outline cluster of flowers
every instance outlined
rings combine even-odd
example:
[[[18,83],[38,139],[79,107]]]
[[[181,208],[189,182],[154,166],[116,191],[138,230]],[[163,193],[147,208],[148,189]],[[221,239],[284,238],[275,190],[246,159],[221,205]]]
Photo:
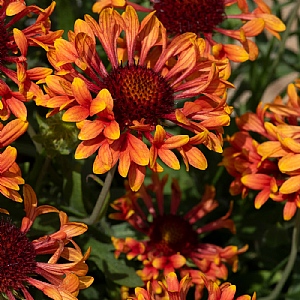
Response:
[[[226,283],[219,286],[219,280],[227,280],[227,264],[236,272],[239,254],[247,251],[247,246],[240,249],[235,246],[222,247],[198,241],[198,235],[221,228],[227,228],[234,233],[234,224],[229,218],[230,212],[217,221],[196,228],[195,223],[218,206],[213,187],[209,186],[198,205],[183,216],[176,215],[180,200],[180,188],[175,180],[172,185],[173,192],[170,213],[164,214],[163,191],[167,178],[159,179],[157,174],[164,170],[161,163],[175,170],[181,169],[176,150],[181,157],[188,172],[190,166],[203,170],[207,168],[206,158],[198,146],[202,145],[215,152],[223,152],[223,127],[229,125],[232,108],[226,104],[227,89],[234,86],[228,81],[231,72],[230,61],[240,62],[257,59],[258,49],[251,39],[265,29],[278,38],[285,27],[279,19],[272,15],[268,6],[261,0],[255,0],[257,7],[251,12],[246,0],[202,1],[153,1],[153,10],[124,0],[101,0],[94,4],[93,11],[99,13],[98,21],[88,15],[74,23],[74,31],[69,31],[67,40],[62,38],[63,30],[51,31],[49,18],[55,8],[55,1],[45,10],[33,5],[27,6],[24,0],[0,0],[0,119],[0,145],[3,150],[0,156],[0,191],[5,197],[24,204],[26,214],[19,229],[4,215],[0,221],[0,293],[10,300],[18,298],[33,299],[27,289],[28,285],[34,286],[53,299],[76,299],[80,289],[84,289],[92,284],[93,278],[86,275],[88,271],[86,262],[90,249],[84,255],[72,238],[87,231],[85,223],[69,222],[66,214],[49,205],[38,206],[35,192],[24,180],[16,160],[18,150],[10,145],[28,129],[26,102],[33,100],[37,105],[50,109],[47,118],[63,110],[62,121],[75,123],[80,131],[77,139],[81,141],[75,152],[75,159],[84,159],[95,154],[93,169],[94,174],[104,174],[117,166],[120,176],[128,177],[127,194],[112,204],[118,212],[110,216],[115,219],[128,222],[137,230],[147,236],[146,240],[112,238],[117,257],[122,253],[143,263],[143,269],[137,271],[148,289],[136,288],[136,299],[159,299],[164,296],[170,299],[184,299],[191,284],[195,286],[195,297],[200,300],[204,286],[208,289],[209,299],[233,299],[236,287]],[[259,107],[256,118],[253,113],[239,119],[241,130],[255,130],[270,140],[259,146],[245,133],[238,133],[230,140],[237,148],[225,151],[224,164],[236,178],[233,188],[245,195],[248,188],[262,189],[256,200],[256,207],[261,206],[269,197],[276,201],[288,200],[285,209],[285,219],[291,218],[298,204],[299,170],[294,167],[300,152],[297,144],[298,130],[296,123],[299,110],[294,88],[289,88],[290,101],[287,107],[277,101],[263,110]],[[37,216],[50,212],[59,214],[60,230],[32,241],[25,237]],[[37,67],[27,68],[28,47],[39,47],[45,50],[52,68]],[[238,30],[226,30],[220,24],[226,19],[239,19],[244,23]],[[215,32],[237,40],[240,45],[218,43],[212,38]],[[24,30],[14,27],[22,18],[37,16]],[[153,182],[149,187],[143,184],[147,167],[154,171]],[[237,15],[226,15],[226,8],[234,4],[242,11]],[[138,204],[137,199],[142,199],[152,218],[151,222]],[[233,167],[238,155],[246,162],[243,170]],[[47,263],[38,261],[38,255],[51,255]],[[106,56],[103,61],[97,51],[100,42]],[[154,191],[159,211],[154,210],[154,203],[149,191]],[[140,22],[136,11],[148,12],[145,18]],[[180,127],[186,134],[175,134],[174,127]],[[240,300],[255,299],[255,296],[240,296]],[[34,275],[45,278],[45,282],[35,279]],[[113,7],[124,8],[122,15]],[[23,184],[23,198],[18,192]],[[183,278],[178,282],[175,271]],[[263,170],[272,170],[272,177]],[[104,65],[107,58],[111,66]],[[1,208],[3,215],[9,212]],[[254,155],[255,163],[249,160]],[[249,143],[241,143],[242,138]]]
[[[51,32],[49,18],[55,7],[54,3],[45,10],[33,5],[27,7],[25,1],[12,1],[2,0],[0,3],[0,30],[1,34],[0,41],[1,45],[0,50],[0,69],[2,77],[0,80],[0,117],[1,121],[0,128],[0,144],[1,148],[7,147],[2,153],[0,159],[1,168],[0,173],[0,192],[5,196],[15,201],[20,202],[23,200],[18,192],[20,184],[24,184],[19,167],[15,162],[17,155],[17,150],[9,145],[27,131],[28,126],[27,115],[27,110],[24,103],[31,100],[41,89],[32,81],[42,78],[47,74],[51,74],[51,70],[46,68],[38,67],[27,70],[27,53],[29,47],[38,46],[47,49],[53,44],[54,40],[58,38],[62,35],[62,31]],[[28,14],[38,15],[34,23],[21,31],[13,26]],[[17,91],[13,91],[12,85],[17,85]],[[4,121],[9,121],[4,125]]]
[[[191,278],[187,275],[178,282],[177,276],[174,272],[170,272],[169,274],[165,276],[165,280],[162,282],[157,282],[163,291],[164,299],[185,300],[191,284]],[[233,300],[235,295],[236,290],[236,286],[229,284],[231,283],[226,282],[219,286],[217,283],[207,279],[200,271],[199,273],[199,278],[201,277],[206,288],[208,293],[208,296],[207,300]],[[141,288],[135,288],[135,297],[128,298],[128,300],[157,300],[161,299],[155,291],[155,287],[148,281],[147,289]],[[252,297],[245,295],[234,298],[237,300],[256,300],[256,294],[254,293]]]
[[[299,126],[300,108],[299,104],[300,100],[297,91],[300,87],[300,81],[296,79],[296,82],[288,85],[287,92],[287,99],[283,99],[278,95],[272,103],[264,104],[260,103],[255,113],[247,113],[235,119],[240,131],[228,138],[231,147],[226,148],[223,153],[224,157],[222,163],[230,174],[235,178],[230,187],[230,191],[232,195],[242,194],[242,198],[246,196],[249,190],[255,190],[259,192],[255,198],[255,206],[258,210],[268,199],[278,202],[284,202],[283,216],[285,220],[290,220],[300,206],[300,177],[299,160],[300,156],[299,139],[300,128]],[[251,133],[259,134],[254,139],[251,135]]]
[[[0,156],[0,191],[4,196],[17,202],[24,202],[25,215],[22,220],[20,228],[14,225],[7,210],[0,208],[1,217],[0,222],[0,296],[10,300],[19,299],[33,299],[28,289],[29,285],[34,286],[52,299],[76,299],[80,290],[88,287],[93,283],[93,278],[87,275],[88,267],[85,261],[89,257],[90,248],[83,255],[80,248],[72,238],[86,232],[87,228],[85,224],[77,222],[70,222],[67,215],[53,206],[47,205],[38,206],[38,202],[34,191],[27,183],[23,187],[23,197],[19,194],[20,185],[25,183],[16,160],[18,151],[11,144],[26,131],[28,127],[26,103],[43,91],[33,82],[51,74],[52,70],[43,67],[27,68],[27,55],[29,47],[41,47],[47,51],[52,47],[55,40],[61,37],[62,31],[51,32],[49,18],[55,7],[54,1],[47,9],[42,9],[35,5],[27,6],[25,1],[15,1],[1,0],[0,5],[0,70],[1,74],[0,85],[0,146],[3,150]],[[26,236],[38,216],[49,213],[56,213],[60,221],[60,228],[55,232],[32,241]],[[28,14],[32,16],[32,24],[22,30],[13,27]],[[13,91],[15,84],[17,91]],[[44,261],[48,255],[48,261]],[[34,15],[38,17],[33,20]]]
[[[96,174],[104,174],[118,164],[118,171],[121,176],[128,178],[131,189],[137,191],[144,180],[147,166],[156,172],[162,172],[163,168],[158,161],[158,157],[167,166],[176,170],[180,168],[179,160],[174,153],[176,149],[182,157],[188,171],[190,165],[201,170],[208,168],[206,158],[197,146],[202,144],[212,151],[222,152],[223,126],[229,125],[231,109],[226,103],[226,89],[233,86],[227,80],[230,75],[230,56],[238,57],[237,53],[244,53],[240,61],[253,57],[253,43],[246,37],[257,35],[265,28],[277,36],[285,27],[279,19],[270,14],[269,8],[261,1],[257,1],[258,6],[251,14],[245,1],[238,1],[242,14],[236,17],[247,22],[238,31],[225,31],[228,36],[237,38],[249,52],[238,46],[214,44],[211,36],[217,24],[211,24],[211,32],[200,39],[201,26],[194,32],[184,32],[171,38],[168,28],[152,10],[140,23],[134,7],[124,2],[125,10],[121,15],[111,7],[115,4],[119,7],[119,1],[101,1],[94,6],[94,10],[100,13],[98,22],[87,14],[84,19],[75,21],[74,30],[68,32],[68,41],[56,38],[53,49],[47,52],[48,58],[56,73],[46,77],[38,83],[45,83],[46,95],[36,96],[36,104],[52,109],[48,116],[64,110],[63,121],[76,123],[80,131],[78,138],[82,141],[76,149],[75,158],[84,159],[97,152],[92,171]],[[102,45],[113,70],[109,73],[96,50],[97,40]],[[169,123],[182,128],[191,134],[173,136],[171,129],[167,130],[161,125]],[[219,1],[224,9],[216,12],[223,20],[226,3]],[[205,7],[205,2],[192,5],[198,7],[198,12]],[[214,4],[207,5],[215,9]],[[217,48],[211,52],[211,46]],[[182,106],[180,100],[185,100]],[[188,18],[183,15],[182,19]]]

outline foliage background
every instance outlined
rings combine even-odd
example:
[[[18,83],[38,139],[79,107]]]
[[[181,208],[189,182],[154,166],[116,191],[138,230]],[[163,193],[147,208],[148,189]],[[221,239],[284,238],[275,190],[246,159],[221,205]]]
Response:
[[[182,190],[183,199],[180,208],[184,213],[198,202],[205,184],[214,184],[217,189],[217,198],[220,202],[220,207],[208,217],[214,219],[223,215],[228,209],[230,201],[234,200],[234,208],[232,215],[238,232],[234,236],[225,230],[218,231],[204,237],[204,240],[223,246],[233,244],[238,246],[249,245],[249,250],[240,257],[239,272],[229,274],[228,281],[237,286],[237,294],[251,294],[256,291],[259,299],[269,294],[280,277],[289,255],[294,220],[283,222],[282,205],[269,200],[259,211],[253,207],[253,192],[245,199],[230,196],[228,191],[231,180],[225,169],[219,166],[222,156],[202,149],[206,155],[209,165],[207,170],[201,171],[192,168],[188,174],[183,167],[179,172],[166,168],[165,173],[178,179]],[[32,185],[38,196],[39,202],[54,205],[68,213],[72,221],[86,216],[91,212],[101,189],[99,182],[104,180],[106,176],[99,176],[97,181],[91,174],[93,158],[76,161],[74,157],[74,150],[77,143],[77,130],[75,125],[62,123],[59,115],[48,120],[45,117],[47,110],[36,106],[32,103],[28,103],[27,108],[31,126],[26,134],[13,144],[18,150],[18,163],[21,167],[23,176],[26,182]],[[300,55],[298,50],[300,35],[299,14],[292,9],[297,1],[281,1],[275,0],[269,2],[274,13],[283,20],[287,27],[280,42],[263,33],[256,39],[260,52],[258,59],[233,66],[233,71],[230,79],[237,87],[229,93],[228,102],[235,107],[231,124],[226,130],[225,135],[230,135],[236,131],[234,116],[249,111],[255,111],[257,104],[261,101],[271,101],[278,93],[283,94],[286,85],[295,78],[300,69]],[[119,285],[134,287],[142,283],[135,273],[136,265],[123,259],[115,260],[110,235],[121,237],[136,235],[127,224],[111,221],[106,217],[111,210],[108,206],[104,217],[94,226],[90,226],[87,234],[75,240],[85,249],[91,245],[92,252],[89,262],[89,274],[95,277],[94,285],[80,293],[79,300],[120,299]],[[88,13],[97,19],[97,15],[92,13],[91,8],[94,0],[57,0],[55,12],[52,16],[53,29],[65,29],[64,38],[69,29],[73,29],[74,21]],[[300,299],[300,260],[299,257],[279,299],[294,300]],[[51,232],[59,223],[57,218],[46,218],[40,217],[30,234],[34,237]],[[20,220],[23,215],[22,205],[3,198],[1,204],[10,211],[13,220]],[[34,49],[28,54],[30,66],[47,66],[45,55],[40,49]],[[119,197],[124,193],[123,178],[116,173],[110,193],[111,201]],[[37,4],[41,7],[47,7],[52,1],[44,0],[35,1],[31,0],[27,4]],[[45,299],[46,295],[36,292],[34,299]],[[170,183],[166,190],[166,199],[170,198]],[[149,6],[148,1],[137,2]],[[229,26],[236,26],[233,21]]]

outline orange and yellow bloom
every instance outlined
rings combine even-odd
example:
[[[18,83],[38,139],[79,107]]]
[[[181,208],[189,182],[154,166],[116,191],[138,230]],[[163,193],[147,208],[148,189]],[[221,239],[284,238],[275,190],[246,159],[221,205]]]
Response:
[[[223,154],[224,156],[222,163],[230,174],[234,177],[230,190],[233,195],[242,193],[242,197],[245,197],[250,189],[259,191],[255,199],[255,207],[258,209],[269,199],[279,202],[285,202],[283,213],[284,219],[289,220],[293,217],[296,211],[300,206],[300,189],[299,178],[300,180],[299,155],[300,151],[299,144],[300,130],[298,119],[300,115],[299,104],[299,97],[296,90],[300,88],[299,80],[294,84],[290,84],[287,90],[288,100],[286,104],[279,96],[272,102],[264,105],[260,104],[257,109],[256,113],[247,113],[236,119],[236,121],[241,131],[228,138],[228,140],[231,146],[225,149]],[[256,139],[252,138],[249,132],[256,132],[261,139]]]
[[[18,165],[15,161],[16,160],[17,152],[16,148],[9,146],[0,154],[0,193],[6,197],[13,200],[18,202],[22,202],[22,198],[18,192],[19,190],[19,185],[24,184],[24,180],[21,175],[21,171]]]
[[[173,271],[165,275],[164,281],[159,281],[158,284],[163,290],[163,296],[157,293],[156,287],[149,281],[146,289],[142,288],[135,288],[135,297],[128,298],[128,300],[185,300],[188,292],[191,285],[191,277],[187,275],[178,282],[177,276]],[[248,295],[243,295],[235,298],[236,286],[226,282],[219,286],[215,281],[210,280],[202,273],[198,271],[199,275],[202,279],[208,294],[206,299],[209,300],[256,300],[256,293],[254,293],[252,297]]]
[[[142,233],[146,236],[145,240],[140,241],[131,237],[123,238],[112,238],[115,249],[115,256],[119,257],[121,253],[125,253],[128,260],[135,258],[143,263],[143,269],[136,271],[143,281],[157,280],[162,273],[166,275],[171,272],[179,271],[183,278],[188,273],[192,278],[192,282],[197,285],[196,293],[199,297],[202,281],[196,276],[199,269],[209,278],[213,280],[227,278],[227,265],[231,265],[233,270],[237,271],[238,255],[246,251],[247,245],[241,249],[235,246],[228,246],[224,248],[213,244],[199,241],[199,235],[221,228],[226,228],[234,232],[235,228],[233,222],[229,217],[230,212],[218,220],[199,227],[195,228],[196,222],[212,211],[218,206],[218,202],[214,200],[215,192],[213,186],[207,186],[201,201],[184,216],[177,215],[181,197],[181,193],[177,181],[173,180],[172,187],[171,206],[169,214],[164,211],[164,197],[163,190],[167,180],[166,176],[160,180],[155,172],[152,177],[153,183],[147,187],[143,185],[138,192],[132,192],[129,188],[125,196],[114,201],[111,206],[118,211],[109,216],[114,219],[126,221],[134,227],[137,231]],[[151,196],[152,191],[155,195],[156,205]],[[141,208],[146,207],[147,213]],[[139,203],[140,198],[143,203]]]
[[[75,159],[84,159],[97,152],[93,167],[94,174],[102,174],[108,171],[118,163],[118,170],[121,176],[129,178],[129,184],[133,190],[138,190],[145,177],[146,166],[160,173],[163,169],[159,163],[158,158],[167,166],[176,170],[180,169],[180,163],[173,150],[177,150],[181,155],[188,170],[190,165],[202,170],[207,167],[207,161],[203,154],[196,146],[202,144],[213,151],[222,152],[222,140],[223,126],[229,125],[231,109],[226,103],[225,90],[230,85],[226,80],[229,74],[223,71],[228,64],[228,60],[217,61],[209,57],[204,53],[206,42],[192,33],[186,33],[175,38],[172,42],[168,43],[165,29],[154,14],[149,14],[140,24],[136,11],[128,5],[125,12],[121,15],[113,9],[109,8],[102,10],[98,22],[86,14],[85,20],[76,20],[74,32],[69,31],[69,41],[57,39],[54,44],[55,50],[47,52],[49,60],[56,70],[56,74],[45,77],[45,90],[51,99],[37,98],[35,103],[53,109],[48,116],[64,109],[63,120],[69,122],[76,122],[80,132],[78,137],[82,141],[76,150]],[[99,40],[111,64],[110,73],[105,67],[96,49],[96,40]],[[191,135],[176,135],[167,127],[180,126]],[[187,101],[180,106],[180,101],[195,97],[195,101]]]
[[[16,117],[25,121],[27,117],[27,111],[24,102],[30,100],[38,90],[38,87],[32,82],[41,78],[52,73],[51,69],[39,67],[27,69],[27,59],[28,47],[33,46],[40,46],[47,50],[53,43],[55,39],[60,37],[63,31],[58,31],[54,32],[50,31],[50,23],[49,18],[55,6],[55,1],[47,9],[42,9],[35,5],[26,6],[25,1],[7,0],[0,0],[0,7],[0,72],[4,75],[5,79],[0,81],[0,118],[5,121],[10,117],[11,113]],[[22,30],[14,27],[21,19],[30,14],[37,14],[38,16],[32,24]],[[10,80],[18,85],[19,92],[13,92],[5,82]]]
[[[156,287],[153,287],[153,283],[148,280],[146,289],[142,288],[135,288],[135,296],[137,297],[133,297],[127,298],[133,300],[157,300],[161,299],[170,300],[185,300],[191,284],[191,278],[187,275],[178,282],[177,275],[173,272],[169,272],[165,277],[165,282],[158,281],[158,283],[161,288],[162,292],[160,295],[156,293]]]
[[[181,1],[175,0],[150,0],[153,4],[153,9],[146,8],[126,0],[98,0],[93,6],[93,11],[98,13],[108,6],[121,8],[130,5],[141,11],[155,11],[155,14],[165,27],[168,33],[173,36],[187,32],[192,32],[205,38],[207,42],[207,50],[212,52],[216,58],[221,58],[228,57],[231,61],[241,62],[249,59],[254,61],[258,55],[258,49],[255,43],[251,39],[259,34],[265,29],[280,40],[279,32],[285,31],[285,26],[280,19],[273,15],[270,9],[263,0],[255,0],[256,8],[251,11],[247,0],[212,0],[208,1],[200,0],[185,0]],[[214,34],[224,35],[239,42],[242,45],[219,43],[214,38]],[[239,29],[228,29],[224,28],[224,21],[228,19],[240,20],[241,25]],[[230,7],[235,7],[239,9],[239,14],[233,14],[229,12]]]
[[[228,282],[226,282],[220,285],[220,286],[215,282],[206,278],[203,274],[200,274],[204,282],[204,284],[208,292],[208,296],[207,300],[256,300],[256,294],[255,292],[252,296],[248,295],[243,295],[235,298],[236,286]]]
[[[9,145],[13,142],[26,131],[28,126],[28,122],[20,119],[16,119],[9,122],[5,125],[0,122],[0,148],[3,148],[7,146],[0,155],[0,192],[6,197],[13,200],[18,202],[22,202],[22,199],[19,193],[19,185],[24,184],[24,180],[22,177],[20,168],[16,162],[17,154],[17,149]]]
[[[13,300],[21,298],[30,300],[33,299],[28,290],[28,285],[33,286],[40,290],[46,295],[52,299],[76,299],[80,289],[86,288],[93,282],[93,278],[86,275],[88,268],[85,262],[89,255],[90,249],[83,255],[79,247],[71,238],[82,234],[87,230],[87,226],[83,223],[69,222],[67,215],[63,212],[58,210],[54,207],[47,205],[38,206],[36,196],[33,190],[29,185],[25,185],[23,190],[24,194],[24,204],[26,216],[22,219],[22,223],[20,228],[14,225],[11,220],[1,216],[0,223],[0,293],[9,300]],[[30,241],[26,235],[39,215],[53,212],[58,213],[60,221],[60,230],[32,241]],[[37,261],[41,255],[52,255],[47,262]],[[6,210],[1,210],[2,214]],[[35,278],[38,274],[40,278]],[[41,281],[42,277],[46,281]],[[61,258],[64,262],[60,262]]]

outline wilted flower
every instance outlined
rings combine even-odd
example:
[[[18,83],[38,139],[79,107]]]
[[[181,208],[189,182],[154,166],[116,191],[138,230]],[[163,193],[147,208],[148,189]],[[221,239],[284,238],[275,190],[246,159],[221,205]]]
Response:
[[[46,295],[52,299],[77,299],[77,295],[80,289],[87,288],[93,281],[92,277],[86,275],[88,268],[85,262],[89,255],[90,248],[83,256],[79,247],[71,238],[80,235],[87,230],[87,226],[83,223],[69,222],[66,214],[49,205],[37,206],[37,198],[32,188],[28,185],[24,185],[24,204],[26,215],[22,220],[21,228],[19,228],[13,224],[11,220],[4,217],[0,218],[0,294],[9,300],[22,299],[33,299],[28,290],[28,286],[33,286],[40,290]],[[60,229],[50,235],[44,236],[32,241],[26,236],[38,215],[54,212],[59,214],[60,222]],[[38,261],[40,256],[51,255],[47,262]],[[73,247],[66,246],[69,244],[73,245]],[[59,262],[61,258],[65,262]],[[46,281],[41,281],[42,277]],[[35,278],[38,274],[39,278]]]
[[[235,231],[233,221],[229,219],[230,211],[224,217],[197,228],[195,223],[217,207],[219,203],[214,199],[215,193],[215,189],[211,186],[207,186],[201,201],[193,208],[189,212],[182,216],[177,214],[181,198],[181,193],[177,181],[173,179],[170,214],[164,211],[164,199],[163,190],[167,180],[166,176],[160,180],[155,172],[152,177],[153,183],[146,187],[143,184],[138,192],[133,192],[129,189],[124,197],[117,199],[112,203],[112,207],[119,212],[110,214],[110,218],[127,221],[130,224],[138,231],[144,234],[147,239],[140,241],[131,237],[123,238],[111,237],[115,248],[115,256],[118,257],[122,253],[126,254],[127,259],[137,259],[143,263],[143,269],[136,272],[144,282],[151,280],[157,280],[162,273],[166,275],[171,272],[179,271],[183,277],[187,274],[191,275],[193,284],[201,284],[195,274],[200,270],[213,280],[227,278],[227,264],[232,266],[233,271],[237,271],[238,258],[238,254],[245,252],[247,249],[247,245],[241,249],[235,246],[228,246],[224,248],[216,245],[199,241],[199,235],[221,228],[227,228],[233,232]],[[158,210],[155,209],[155,205],[150,193],[154,193]],[[147,213],[143,211],[142,207],[147,207]],[[138,199],[142,199],[143,203],[139,204]]]
[[[63,31],[51,32],[49,18],[55,6],[55,1],[46,9],[42,9],[35,5],[26,6],[25,0],[0,0],[0,73],[7,79],[11,80],[19,86],[19,92],[13,92],[7,84],[1,78],[0,83],[0,119],[7,120],[12,112],[16,117],[25,121],[27,117],[27,111],[24,102],[33,97],[33,92],[37,92],[38,88],[31,80],[37,80],[52,73],[51,69],[38,67],[27,70],[27,52],[29,46],[40,46],[47,50],[49,49],[49,45],[53,45],[53,41],[61,36]],[[37,19],[29,26],[21,30],[14,27],[18,21],[30,14],[34,14],[38,15]],[[16,67],[16,71],[12,70]]]
[[[209,48],[217,58],[221,58],[228,57],[230,60],[240,62],[250,59],[255,60],[258,54],[258,49],[255,43],[251,39],[259,34],[265,29],[270,33],[280,39],[278,32],[285,31],[285,26],[281,20],[272,14],[270,9],[263,0],[254,0],[256,8],[251,12],[247,0],[185,0],[181,1],[167,0],[151,0],[155,13],[158,18],[166,28],[169,35],[176,35],[188,32],[192,32],[205,38],[208,42]],[[152,10],[126,0],[98,0],[93,6],[93,11],[98,13],[108,6],[117,7],[121,8],[127,5],[133,5],[137,10],[144,11],[152,11]],[[214,34],[223,35],[238,41],[242,46],[217,42],[214,38]],[[240,20],[241,28],[233,30],[225,28],[223,20],[230,19]],[[237,6],[240,12],[237,14],[233,14],[228,11],[231,6]]]
[[[212,60],[204,55],[205,41],[191,32],[178,36],[168,45],[165,29],[152,12],[140,24],[136,12],[131,6],[127,6],[125,12],[121,15],[115,10],[108,8],[102,11],[98,23],[88,14],[84,20],[76,20],[74,32],[69,31],[69,41],[59,39],[55,41],[55,50],[48,52],[49,61],[57,70],[56,75],[47,76],[45,89],[50,99],[37,99],[37,104],[53,109],[49,116],[61,110],[66,110],[62,119],[69,122],[76,122],[80,132],[78,137],[82,141],[76,150],[75,159],[87,158],[97,151],[93,167],[94,174],[102,174],[108,171],[119,162],[118,171],[125,178],[128,174],[130,187],[134,190],[138,190],[144,179],[147,164],[152,169],[160,173],[163,169],[158,163],[158,157],[169,167],[178,170],[181,164],[173,152],[176,148],[182,156],[187,169],[191,165],[202,170],[207,167],[207,160],[196,145],[203,144],[210,149],[218,152],[222,152],[222,138],[223,126],[229,125],[231,109],[226,103],[225,90],[230,85],[226,80],[228,75],[221,71],[227,66],[228,60],[218,61]],[[96,39],[99,40],[112,66],[111,72],[107,71],[96,50]],[[166,130],[168,124],[179,126],[190,132],[191,136],[185,135],[177,135]],[[175,106],[178,101],[196,96],[196,101],[186,101],[181,109]]]
[[[300,87],[299,80],[294,84],[290,84],[287,89],[288,101],[284,102],[281,97],[277,97],[273,102],[265,105],[260,104],[257,109],[256,113],[246,113],[236,120],[241,131],[227,138],[231,146],[225,149],[223,154],[224,156],[222,163],[230,174],[235,178],[231,185],[230,190],[233,195],[242,193],[242,197],[246,197],[249,189],[260,191],[255,198],[255,207],[259,209],[269,198],[277,202],[285,202],[283,214],[285,220],[290,220],[300,206],[300,169],[299,165],[300,159],[300,149],[299,145],[300,131],[300,127],[298,121],[300,115],[299,102],[297,91]],[[258,137],[255,139],[251,136],[251,132],[257,133]]]

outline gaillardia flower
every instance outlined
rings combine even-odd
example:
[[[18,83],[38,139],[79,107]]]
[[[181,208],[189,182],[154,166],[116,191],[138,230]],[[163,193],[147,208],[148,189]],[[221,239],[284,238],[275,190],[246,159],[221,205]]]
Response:
[[[78,137],[82,141],[75,153],[76,160],[86,158],[98,151],[93,167],[94,174],[103,174],[119,162],[118,171],[125,178],[128,174],[130,187],[134,190],[138,190],[144,179],[147,164],[153,170],[159,172],[163,170],[157,160],[158,158],[169,167],[176,170],[180,169],[180,162],[173,152],[176,148],[182,156],[187,169],[191,165],[202,170],[207,167],[206,158],[196,146],[202,144],[214,151],[222,152],[222,138],[223,126],[229,125],[231,109],[226,103],[225,91],[230,84],[226,81],[228,74],[222,71],[227,66],[228,60],[218,61],[212,60],[204,55],[205,41],[191,32],[178,36],[169,45],[165,29],[154,14],[149,14],[140,24],[136,12],[131,6],[127,6],[125,12],[121,15],[110,7],[101,12],[98,23],[89,15],[85,15],[85,20],[76,20],[74,32],[69,32],[69,41],[58,39],[54,42],[55,50],[48,52],[49,61],[56,69],[56,75],[47,76],[45,89],[50,99],[37,99],[35,103],[53,109],[49,116],[61,110],[66,110],[63,116],[63,121],[76,122],[80,132]],[[96,40],[99,40],[111,64],[111,71],[106,69],[96,50]],[[182,128],[191,135],[175,135],[173,130],[167,131],[165,126],[170,124]],[[188,100],[180,105],[182,99]],[[197,100],[189,101],[193,96]]]
[[[135,297],[131,297],[127,299],[134,300],[156,300],[160,299],[171,300],[185,300],[191,283],[191,278],[187,275],[178,282],[177,275],[173,272],[169,272],[165,277],[165,282],[159,281],[158,283],[161,287],[163,291],[163,296],[156,293],[156,289],[150,281],[147,282],[147,289],[141,288],[139,287],[135,288]]]
[[[183,278],[187,273],[192,277],[192,281],[196,286],[196,292],[198,296],[203,285],[196,274],[200,270],[213,280],[227,278],[227,265],[232,265],[233,272],[237,270],[238,254],[247,251],[247,246],[240,249],[235,246],[228,246],[224,248],[210,243],[204,243],[199,240],[199,235],[204,235],[208,232],[225,227],[234,233],[235,229],[233,222],[229,217],[230,211],[223,217],[200,227],[196,227],[196,222],[212,211],[218,206],[218,202],[214,200],[215,192],[213,186],[207,186],[204,194],[200,202],[186,214],[182,216],[177,214],[181,198],[181,193],[177,181],[173,179],[172,186],[171,206],[169,214],[164,211],[164,199],[163,190],[167,180],[167,175],[160,180],[157,173],[153,173],[152,179],[153,183],[146,187],[143,184],[138,192],[133,192],[128,188],[125,196],[114,201],[111,206],[119,212],[109,214],[112,219],[127,221],[138,231],[145,235],[145,239],[140,241],[131,237],[123,238],[111,237],[115,248],[115,256],[119,257],[122,252],[126,254],[127,259],[136,259],[142,262],[143,268],[136,272],[145,283],[150,280],[157,280],[162,274],[166,275],[171,272],[179,272]],[[154,192],[156,205],[151,196]],[[147,213],[141,208],[147,208]],[[143,203],[138,203],[140,198]]]
[[[247,113],[236,119],[240,132],[235,133],[232,137],[227,137],[231,147],[225,148],[224,153],[224,157],[222,163],[230,174],[235,178],[231,185],[230,190],[231,194],[236,195],[242,193],[242,197],[245,197],[250,189],[259,191],[255,199],[255,207],[258,209],[269,199],[279,202],[285,202],[283,213],[284,219],[289,220],[293,217],[296,211],[300,206],[300,149],[299,145],[300,129],[299,123],[300,111],[299,98],[297,94],[297,88],[300,88],[299,80],[294,84],[290,84],[287,89],[288,101],[283,101],[279,96],[271,103],[258,106],[256,113]],[[251,136],[251,132],[258,134],[255,139]]]
[[[178,282],[177,275],[173,272],[168,273],[170,274],[165,275],[165,282],[158,281],[158,284],[163,288],[164,296],[162,297],[158,293],[157,295],[155,287],[151,281],[147,282],[147,289],[141,288],[135,288],[135,297],[128,298],[128,300],[186,300],[186,296],[190,286],[191,281],[191,277],[187,275]],[[252,297],[248,295],[245,295],[234,298],[236,290],[236,286],[232,285],[228,282],[224,283],[220,286],[215,282],[209,279],[202,273],[198,271],[199,275],[202,279],[205,286],[208,294],[206,299],[209,300],[256,300],[256,294],[254,293]]]
[[[21,171],[18,165],[15,161],[17,156],[17,151],[15,147],[8,146],[0,155],[0,193],[6,197],[13,200],[18,202],[22,202],[22,198],[18,192],[19,190],[19,185],[24,184],[24,179],[22,178]]]
[[[71,238],[77,236],[83,233],[87,230],[87,226],[83,223],[69,222],[66,214],[49,205],[37,206],[37,201],[35,193],[30,186],[24,184],[24,204],[26,215],[22,220],[21,228],[19,228],[13,224],[11,220],[5,217],[1,217],[0,222],[0,293],[1,297],[9,300],[22,299],[32,300],[33,299],[28,289],[29,286],[33,286],[40,290],[50,298],[56,300],[71,299],[75,300],[80,289],[86,288],[93,282],[93,278],[89,276],[85,276],[88,270],[85,260],[89,257],[90,249],[83,256],[79,247]],[[37,216],[51,212],[58,213],[61,225],[59,230],[51,234],[32,241],[26,236]],[[52,255],[47,262],[39,261],[41,255]],[[66,246],[71,243],[73,247]],[[43,277],[46,281],[41,281]]]
[[[0,83],[0,119],[7,120],[12,113],[18,118],[26,121],[27,115],[27,111],[24,102],[32,98],[34,93],[39,88],[31,81],[40,79],[47,75],[51,74],[51,69],[40,67],[33,68],[29,70],[27,68],[27,54],[29,46],[38,46],[48,50],[49,46],[53,45],[53,41],[62,35],[62,30],[54,32],[50,32],[50,23],[49,18],[55,6],[55,1],[49,7],[44,10],[35,5],[26,6],[25,0],[0,0],[0,72],[5,81],[11,80],[18,85],[19,92],[12,92],[6,83],[1,78]],[[33,14],[39,15],[35,21],[30,25],[22,30],[13,27],[24,17]]]
[[[247,0],[151,0],[155,13],[158,18],[166,28],[167,32],[172,36],[188,32],[192,32],[205,38],[208,42],[209,49],[211,49],[215,57],[228,57],[231,61],[241,62],[248,59],[253,60],[257,59],[258,51],[257,46],[250,38],[257,36],[265,29],[278,38],[280,38],[278,32],[285,31],[285,26],[280,19],[271,14],[270,8],[265,4],[263,0],[254,0],[257,7],[251,12]],[[121,8],[130,5],[141,11],[153,11],[151,9],[146,8],[127,0],[98,0],[93,6],[93,11],[98,13],[108,6]],[[223,35],[236,40],[242,45],[224,44],[214,40],[214,33]],[[223,21],[227,19],[234,19],[240,21],[240,28],[235,30],[227,29]],[[229,12],[230,7],[235,7],[239,10],[239,14],[233,14]]]
[[[10,146],[10,144],[26,131],[28,126],[28,122],[20,119],[16,119],[7,123],[5,126],[0,122],[0,149],[8,146],[0,155],[0,192],[6,197],[13,200],[18,202],[22,202],[22,199],[19,193],[18,194],[20,184],[24,184],[24,179],[22,178],[21,171],[18,165],[15,161],[17,157],[17,152],[16,148]]]

